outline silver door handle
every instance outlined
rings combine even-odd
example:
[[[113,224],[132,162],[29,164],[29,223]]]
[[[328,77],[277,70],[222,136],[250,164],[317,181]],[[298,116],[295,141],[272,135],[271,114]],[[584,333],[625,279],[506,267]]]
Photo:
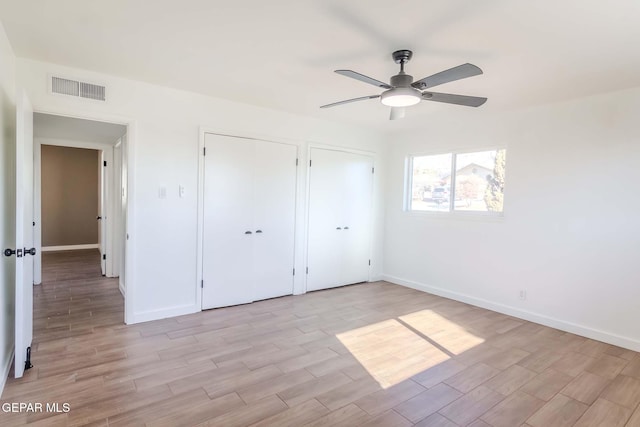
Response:
[[[244,235],[245,233],[245,235],[249,235],[253,233],[250,231],[245,231]]]
[[[260,230],[256,230],[255,232],[256,234],[260,234],[263,233],[262,230],[258,229]]]
[[[342,229],[347,230],[349,230],[349,228],[350,227],[346,226]]]
[[[341,230],[341,227],[336,227],[336,230]]]

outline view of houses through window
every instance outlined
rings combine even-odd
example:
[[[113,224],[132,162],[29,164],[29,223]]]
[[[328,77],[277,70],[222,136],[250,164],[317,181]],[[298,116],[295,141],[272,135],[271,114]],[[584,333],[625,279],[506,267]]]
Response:
[[[506,158],[506,149],[497,149],[488,151],[459,153],[452,153],[424,156],[415,156],[411,158],[410,167],[410,192],[409,209],[413,211],[433,211],[448,212],[452,210],[503,213],[503,204]]]

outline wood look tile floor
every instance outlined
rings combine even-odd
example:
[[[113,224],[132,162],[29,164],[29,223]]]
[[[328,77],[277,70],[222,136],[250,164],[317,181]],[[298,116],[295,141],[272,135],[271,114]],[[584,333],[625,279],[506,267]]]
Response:
[[[100,277],[97,251],[44,253],[44,284],[35,288],[33,366],[21,380],[9,379],[0,403],[14,402],[69,403],[69,413],[0,413],[0,425],[77,426],[435,426],[551,427],[556,426],[640,426],[640,357],[638,353],[443,298],[382,282],[353,286],[266,301],[129,326],[123,325],[123,302],[116,280]]]

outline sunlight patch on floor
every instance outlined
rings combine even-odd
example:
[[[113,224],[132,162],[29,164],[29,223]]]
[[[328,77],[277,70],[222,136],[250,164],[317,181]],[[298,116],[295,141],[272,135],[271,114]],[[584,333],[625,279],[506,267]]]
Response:
[[[400,320],[408,325],[419,333],[424,335],[436,345],[441,347],[451,354],[458,355],[484,342],[484,339],[473,334],[463,327],[431,310],[423,310],[411,314],[399,317]]]
[[[450,358],[450,357],[396,320],[392,319],[336,335],[339,340],[378,383],[385,389],[403,381]]]
[[[373,324],[335,335],[339,340],[378,383],[386,389],[439,364],[484,342],[482,338],[477,337],[455,323],[430,310],[425,310]]]

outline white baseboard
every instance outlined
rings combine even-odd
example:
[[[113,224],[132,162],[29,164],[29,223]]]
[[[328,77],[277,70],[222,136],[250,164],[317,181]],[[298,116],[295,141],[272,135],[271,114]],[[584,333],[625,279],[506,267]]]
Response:
[[[119,288],[121,295],[122,293],[123,298],[126,298],[125,291],[125,289],[122,282],[119,282]]]
[[[10,352],[6,361],[5,366],[2,367],[2,371],[0,375],[2,375],[0,378],[0,399],[2,396],[2,394],[7,381],[11,366],[13,362],[14,358],[14,348],[12,348]]]
[[[392,283],[454,300],[466,303],[536,323],[592,339],[621,347],[635,351],[640,351],[640,341],[630,338],[566,321],[551,317],[541,314],[502,304],[460,293],[388,275],[383,275],[383,280]]]
[[[61,251],[77,250],[94,249],[99,249],[99,244],[95,244],[70,245],[62,246],[50,246],[42,247],[41,250],[42,252]]]
[[[166,309],[154,310],[136,313],[133,314],[133,320],[128,324],[133,324],[150,321],[190,314],[201,311],[201,308],[194,304],[190,305],[187,305],[171,307]]]

